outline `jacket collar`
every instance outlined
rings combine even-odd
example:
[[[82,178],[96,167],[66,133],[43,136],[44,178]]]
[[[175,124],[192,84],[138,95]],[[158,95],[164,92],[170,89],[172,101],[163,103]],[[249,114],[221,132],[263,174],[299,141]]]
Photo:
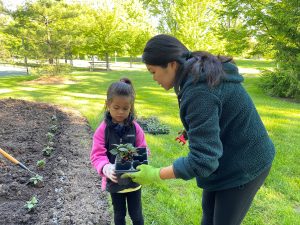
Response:
[[[224,78],[223,76],[220,83],[225,82],[240,83],[244,81],[244,78],[240,75],[237,67],[235,64],[228,62],[227,63],[223,63],[223,69],[225,73]],[[177,95],[179,107],[180,107],[180,103],[181,99],[183,93],[186,88],[190,87],[191,84],[202,83],[206,82],[206,76],[200,76],[197,82],[194,81],[195,77],[190,74],[188,74],[182,81],[179,86],[179,91]]]
[[[107,111],[106,113],[105,111],[104,119],[106,123],[107,126],[110,127],[115,127],[120,124],[117,123],[114,123],[112,120],[112,118],[110,114],[111,113]],[[124,127],[129,127],[132,123],[134,119],[134,115],[131,114],[133,113],[130,113],[128,118],[126,119],[124,123]]]

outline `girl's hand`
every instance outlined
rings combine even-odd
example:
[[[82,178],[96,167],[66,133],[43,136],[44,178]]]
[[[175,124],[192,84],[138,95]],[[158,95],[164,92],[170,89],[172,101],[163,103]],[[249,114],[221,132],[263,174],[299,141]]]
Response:
[[[115,183],[117,183],[117,178],[115,172],[115,164],[107,163],[109,164],[106,164],[103,168],[103,174],[108,178]]]

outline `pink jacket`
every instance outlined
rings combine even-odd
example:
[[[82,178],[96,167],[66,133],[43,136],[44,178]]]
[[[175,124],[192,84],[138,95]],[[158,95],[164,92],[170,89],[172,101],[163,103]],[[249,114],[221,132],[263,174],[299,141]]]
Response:
[[[96,130],[93,137],[93,143],[92,150],[90,156],[91,161],[93,166],[97,171],[98,173],[102,178],[102,190],[105,190],[106,186],[107,180],[105,176],[102,171],[104,165],[108,164],[109,160],[106,154],[107,150],[105,147],[105,131],[106,125],[105,121],[102,121],[98,128]],[[140,126],[136,121],[133,121],[134,124],[136,129],[136,147],[147,147],[147,144],[145,138],[144,132]],[[148,148],[147,149],[148,154],[149,156],[150,152]]]

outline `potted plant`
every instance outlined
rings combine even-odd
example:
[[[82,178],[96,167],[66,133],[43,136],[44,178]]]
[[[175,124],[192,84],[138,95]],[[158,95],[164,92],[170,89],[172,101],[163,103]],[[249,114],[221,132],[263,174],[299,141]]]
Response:
[[[142,164],[148,164],[148,160],[146,148],[137,148],[132,145],[133,144],[127,143],[129,144],[121,144],[117,145],[115,144],[116,147],[110,150],[110,154],[116,155],[115,164],[115,169],[119,185],[126,185],[130,182],[130,178],[121,178],[121,175],[125,173],[137,172],[138,171],[136,167]]]

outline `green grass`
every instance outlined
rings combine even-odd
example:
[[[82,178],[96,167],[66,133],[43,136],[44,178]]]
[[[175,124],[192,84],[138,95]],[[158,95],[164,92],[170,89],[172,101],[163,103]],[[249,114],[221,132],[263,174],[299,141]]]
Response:
[[[52,103],[77,109],[87,118],[92,128],[95,129],[101,120],[106,91],[109,84],[124,76],[129,77],[133,82],[137,93],[136,108],[138,115],[143,116],[156,115],[172,129],[169,135],[152,136],[147,134],[146,138],[151,151],[150,164],[158,167],[170,165],[176,158],[187,155],[188,151],[187,145],[183,147],[174,140],[178,130],[182,128],[178,113],[178,107],[176,97],[172,91],[166,92],[152,81],[151,75],[145,70],[125,70],[121,71],[97,72],[78,71],[64,77],[74,80],[75,84],[51,85],[36,85],[23,83],[36,77],[6,77],[0,78],[0,98],[6,98],[10,97],[28,100]],[[300,224],[300,166],[299,162],[300,154],[299,148],[300,144],[300,105],[267,96],[258,88],[258,79],[247,75],[244,84],[252,97],[266,127],[275,144],[277,152],[273,167],[265,184],[258,193],[252,206],[242,225],[289,225]],[[177,180],[166,181],[156,185],[143,187],[143,209],[145,217],[145,225],[183,225],[198,224],[201,217],[201,189],[197,188],[195,179],[189,181]],[[243,64],[252,68],[265,67],[270,62],[248,62]],[[238,64],[244,61],[238,60]]]
[[[130,57],[118,57],[116,58],[117,62],[130,62]],[[141,60],[141,57],[132,57],[132,60],[135,62],[141,62],[142,58]],[[113,60],[114,60],[114,57],[110,58]]]
[[[262,60],[244,59],[234,59],[234,60],[239,67],[242,68],[262,69],[267,69],[275,67],[275,65],[274,61],[266,60]]]

